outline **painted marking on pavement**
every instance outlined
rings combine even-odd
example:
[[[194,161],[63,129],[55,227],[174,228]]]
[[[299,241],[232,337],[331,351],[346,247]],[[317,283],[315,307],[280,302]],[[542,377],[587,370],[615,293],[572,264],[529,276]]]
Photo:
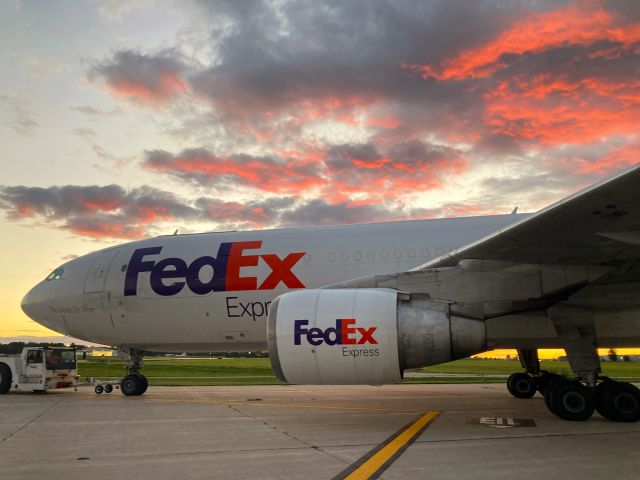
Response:
[[[480,425],[484,425],[489,427],[501,429],[506,428],[536,427],[537,425],[533,419],[523,418],[501,417],[478,417],[470,420],[470,424]]]
[[[392,463],[396,461],[413,442],[418,438],[434,419],[438,416],[439,412],[434,411],[430,411],[425,413],[412,423],[398,431],[346,469],[339,473],[333,480],[362,480],[378,478]]]

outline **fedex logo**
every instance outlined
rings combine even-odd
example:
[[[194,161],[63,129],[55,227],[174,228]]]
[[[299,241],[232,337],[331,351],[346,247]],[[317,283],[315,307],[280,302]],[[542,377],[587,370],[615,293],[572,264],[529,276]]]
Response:
[[[328,345],[349,345],[376,344],[378,343],[373,336],[378,327],[363,328],[355,326],[357,320],[353,319],[336,319],[336,323],[335,327],[330,327],[324,330],[316,327],[308,329],[309,320],[295,320],[294,325],[294,345],[301,345],[303,335],[311,346],[318,346],[325,342]]]
[[[183,259],[171,257],[157,261],[144,259],[161,253],[163,247],[152,247],[136,249],[132,255],[125,273],[124,296],[137,296],[138,275],[143,272],[150,272],[150,284],[153,291],[161,296],[171,296],[180,292],[186,285],[195,294],[203,295],[213,291],[267,290],[276,288],[281,282],[289,288],[306,288],[292,270],[306,252],[291,253],[282,258],[275,254],[245,254],[246,250],[260,249],[263,241],[248,241],[246,242],[221,243],[216,256],[203,256],[195,259],[188,265]],[[261,258],[270,269],[270,273],[259,286],[257,276],[241,276],[241,267],[256,267]],[[209,281],[201,281],[200,272],[206,266],[213,270],[213,275]],[[165,283],[166,279],[172,283]]]

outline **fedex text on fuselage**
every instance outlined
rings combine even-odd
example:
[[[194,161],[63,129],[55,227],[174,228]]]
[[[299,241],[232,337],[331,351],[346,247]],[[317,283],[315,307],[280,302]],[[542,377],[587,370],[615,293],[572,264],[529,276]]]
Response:
[[[229,291],[268,290],[274,289],[281,283],[290,289],[306,287],[292,270],[306,252],[292,252],[281,258],[276,254],[249,254],[244,251],[262,248],[262,241],[220,243],[216,256],[202,256],[195,259],[189,264],[181,258],[169,257],[156,261],[151,257],[161,254],[162,246],[135,249],[127,266],[124,285],[124,296],[136,296],[139,273],[150,272],[150,286],[155,293],[162,296],[170,296],[178,294],[186,286],[196,295],[204,295],[212,292]],[[256,267],[261,258],[271,270],[268,276],[258,285],[258,278],[254,276],[242,276],[240,269],[244,267]],[[211,279],[203,282],[199,272],[206,267],[210,267],[213,272]],[[164,280],[173,280],[172,284],[166,284]]]

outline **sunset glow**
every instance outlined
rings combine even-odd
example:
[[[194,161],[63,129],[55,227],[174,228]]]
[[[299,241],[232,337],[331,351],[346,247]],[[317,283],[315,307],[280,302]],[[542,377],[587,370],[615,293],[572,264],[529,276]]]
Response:
[[[177,2],[131,2],[125,15],[108,13],[113,3],[2,2],[0,8],[3,74],[0,78],[0,142],[5,150],[0,191],[3,254],[10,275],[0,280],[0,338],[51,334],[22,314],[18,305],[25,291],[70,255],[78,255],[119,242],[175,232],[251,229],[476,215],[534,211],[604,177],[637,163],[640,155],[640,7],[632,2],[580,0],[565,2],[364,2],[354,9],[347,1],[326,9],[318,2]]]

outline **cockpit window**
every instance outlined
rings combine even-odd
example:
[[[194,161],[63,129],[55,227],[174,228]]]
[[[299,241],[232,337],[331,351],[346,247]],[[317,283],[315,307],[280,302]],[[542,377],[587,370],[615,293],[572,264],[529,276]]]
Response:
[[[45,279],[48,281],[57,280],[61,278],[62,278],[64,272],[64,268],[57,268]]]

